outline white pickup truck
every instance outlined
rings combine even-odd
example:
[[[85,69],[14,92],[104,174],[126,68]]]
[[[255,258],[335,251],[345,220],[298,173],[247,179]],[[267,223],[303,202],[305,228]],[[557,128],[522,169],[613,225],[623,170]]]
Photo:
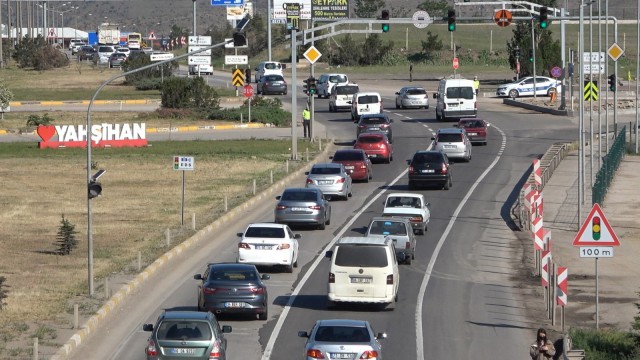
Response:
[[[427,231],[427,227],[430,220],[430,216],[429,203],[425,202],[424,196],[422,194],[412,193],[390,193],[384,202],[383,216],[394,217],[403,217],[409,219],[416,234],[423,234]]]

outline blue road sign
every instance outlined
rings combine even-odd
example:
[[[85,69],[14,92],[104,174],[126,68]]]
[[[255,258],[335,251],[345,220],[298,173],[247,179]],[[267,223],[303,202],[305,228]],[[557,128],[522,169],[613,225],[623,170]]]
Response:
[[[244,5],[244,0],[211,0],[211,5],[214,6],[237,6]]]

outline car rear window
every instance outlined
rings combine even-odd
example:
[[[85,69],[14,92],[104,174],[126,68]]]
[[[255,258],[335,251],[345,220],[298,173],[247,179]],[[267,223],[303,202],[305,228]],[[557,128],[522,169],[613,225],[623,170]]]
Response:
[[[426,94],[426,91],[423,89],[410,89],[405,92],[409,95],[419,95]]]
[[[351,95],[356,93],[359,91],[359,87],[357,86],[352,86],[348,85],[350,86],[340,86],[336,88],[336,94],[339,95]]]
[[[100,48],[99,46],[98,52],[113,52],[115,51],[114,48],[106,46],[101,46]]]
[[[285,238],[285,232],[283,228],[261,227],[252,226],[247,229],[244,235],[246,237],[272,238]]]
[[[366,328],[362,327],[340,326],[320,326],[317,331],[315,337],[315,341],[324,342],[337,342],[341,343],[364,342],[370,342],[371,339],[369,333]]]
[[[392,196],[388,198],[385,207],[413,207],[420,208],[420,199],[416,197],[400,196]]]
[[[419,153],[414,155],[413,162],[418,163],[437,163],[442,162],[442,158],[443,157],[438,154],[432,153]]]
[[[469,128],[478,128],[483,127],[483,125],[481,121],[477,120],[472,120],[468,121],[461,121],[461,125],[464,127]]]
[[[329,77],[329,82],[334,83],[340,83],[345,82],[347,81],[346,76],[342,75],[334,75]]]
[[[285,191],[281,197],[281,200],[286,201],[300,201],[313,202],[317,200],[317,197],[315,192],[307,191]]]
[[[278,75],[267,75],[266,77],[265,75],[265,80],[270,81],[284,81],[284,78],[282,76]]]
[[[358,103],[361,104],[371,104],[378,103],[379,101],[379,97],[374,95],[365,95],[367,96],[362,96],[358,97]]]
[[[278,63],[265,63],[264,68],[267,69],[271,70],[280,69],[281,67],[282,66]]]
[[[382,137],[378,136],[360,136],[357,141],[360,143],[377,143],[382,141]]]
[[[384,267],[388,266],[386,248],[382,246],[362,245],[348,245],[340,245],[336,250],[335,265],[345,267]]]
[[[253,271],[229,270],[215,270],[209,273],[209,280],[218,281],[243,281],[247,280],[250,281],[257,280],[258,278],[257,274]]]
[[[474,97],[474,91],[472,87],[468,86],[466,87],[451,87],[447,88],[446,93],[446,97],[448,98],[452,98],[473,99]]]
[[[448,134],[444,133],[442,134],[438,134],[437,141],[440,142],[462,142],[462,135],[460,134]]]
[[[362,117],[361,119],[361,123],[364,124],[383,124],[387,122],[387,121],[385,118],[381,117]]]
[[[369,233],[376,235],[393,235],[406,236],[407,234],[406,227],[403,222],[393,221],[375,221],[371,224]]]
[[[340,168],[334,167],[315,167],[311,169],[311,174],[318,174],[325,175],[336,174],[340,174]]]
[[[361,152],[349,151],[337,151],[334,156],[333,159],[335,161],[358,161],[363,159],[363,156]]]
[[[158,340],[211,340],[212,336],[211,328],[207,322],[200,321],[166,320],[160,323],[157,330],[157,336]]]

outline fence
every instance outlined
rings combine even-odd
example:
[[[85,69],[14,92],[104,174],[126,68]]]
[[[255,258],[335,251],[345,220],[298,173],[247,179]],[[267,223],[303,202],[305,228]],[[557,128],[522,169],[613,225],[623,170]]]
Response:
[[[624,126],[617,135],[607,155],[603,157],[602,166],[596,175],[596,178],[592,188],[592,204],[598,204],[602,205],[610,185],[620,164],[622,159],[626,152],[626,126]]]

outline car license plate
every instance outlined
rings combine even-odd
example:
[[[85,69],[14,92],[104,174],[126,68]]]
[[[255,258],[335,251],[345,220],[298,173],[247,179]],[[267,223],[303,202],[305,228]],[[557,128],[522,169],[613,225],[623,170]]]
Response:
[[[447,104],[448,107],[457,107],[458,105],[458,103],[450,103],[452,104]]]
[[[478,134],[476,133],[468,133],[468,135],[474,136]]]
[[[170,353],[175,354],[195,354],[195,349],[191,348],[171,348],[170,351]]]
[[[297,207],[293,207],[292,206],[291,211],[298,212],[305,211],[306,209],[307,208]]]
[[[447,149],[454,149],[457,147],[454,145],[445,145],[444,148]]]
[[[240,308],[244,307],[244,303],[242,302],[226,302],[225,305],[226,308]]]
[[[354,359],[356,355],[355,353],[330,353],[330,359]]]
[[[423,170],[420,172],[425,173],[433,173],[436,171],[433,169],[425,169],[427,170]]]
[[[270,245],[256,245],[255,248],[257,250],[269,250],[273,247]]]
[[[372,278],[358,277],[352,277],[351,279],[351,283],[356,283],[369,284],[372,282]]]
[[[352,166],[345,166],[345,169],[350,170],[352,170],[356,167]]]
[[[329,185],[333,183],[333,180],[319,180],[318,183],[320,185]]]

